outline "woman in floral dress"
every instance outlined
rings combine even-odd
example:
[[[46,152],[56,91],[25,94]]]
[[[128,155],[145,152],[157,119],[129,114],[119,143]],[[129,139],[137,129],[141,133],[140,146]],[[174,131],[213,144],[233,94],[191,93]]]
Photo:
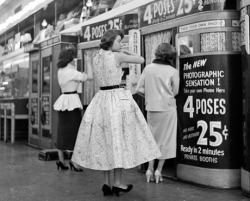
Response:
[[[86,110],[80,126],[72,158],[73,161],[83,167],[91,169],[104,171],[104,184],[102,188],[104,196],[115,194],[118,196],[120,192],[128,192],[133,188],[132,184],[127,185],[122,182],[122,169],[127,169],[135,167],[141,164],[154,159],[161,155],[153,136],[142,113],[133,98],[130,91],[119,87],[123,73],[121,63],[144,63],[144,58],[128,51],[121,51],[121,41],[124,36],[122,32],[118,30],[108,30],[103,36],[101,40],[100,49],[94,53],[93,65],[95,78],[100,88],[89,105]],[[114,180],[112,189],[111,190],[110,171],[114,169]]]

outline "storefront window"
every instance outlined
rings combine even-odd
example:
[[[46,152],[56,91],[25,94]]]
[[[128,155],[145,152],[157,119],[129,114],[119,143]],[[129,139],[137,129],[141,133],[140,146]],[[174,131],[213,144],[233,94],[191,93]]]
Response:
[[[240,44],[241,37],[241,33],[239,32],[232,32],[232,45],[233,51],[241,51]]]
[[[51,64],[50,60],[50,56],[46,57],[45,56],[42,60],[42,92],[50,92],[50,62]]]
[[[222,51],[226,51],[226,33],[224,32],[216,32],[214,33],[207,33],[201,34],[201,52],[211,52]]]
[[[172,34],[172,30],[167,30],[163,31],[151,34],[145,36],[145,41],[146,65],[151,63],[155,58],[155,51],[158,45],[162,43],[171,43]]]
[[[19,98],[28,97],[29,95],[29,81],[28,76],[29,70],[29,55],[25,54],[9,60],[4,61],[3,65],[3,69],[1,73],[0,86],[0,98]]]

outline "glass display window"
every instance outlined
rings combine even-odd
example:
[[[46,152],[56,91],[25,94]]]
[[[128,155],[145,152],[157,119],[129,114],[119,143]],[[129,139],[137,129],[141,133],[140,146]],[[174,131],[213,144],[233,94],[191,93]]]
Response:
[[[28,79],[29,71],[29,54],[23,54],[13,58],[12,58],[3,62],[3,69],[1,73],[0,88],[0,98],[19,98],[28,97],[29,95],[29,77]]]
[[[222,51],[226,51],[226,33],[224,32],[212,32],[210,33],[205,33],[201,34],[201,52],[211,52]]]
[[[51,61],[51,57],[49,56],[42,58],[42,92],[48,92],[49,94],[50,90],[50,81],[51,77],[50,72]]]
[[[39,65],[39,61],[33,61],[32,64],[32,93],[38,93],[38,75]]]
[[[145,38],[145,53],[146,65],[150,64],[155,58],[155,51],[158,45],[162,43],[170,43],[171,45],[172,37],[172,30],[165,30],[163,31],[151,34],[146,35]]]

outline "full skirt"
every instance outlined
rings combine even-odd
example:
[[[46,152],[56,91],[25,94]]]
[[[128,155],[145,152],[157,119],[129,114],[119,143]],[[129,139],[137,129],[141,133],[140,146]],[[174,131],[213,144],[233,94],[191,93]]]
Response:
[[[130,91],[123,89],[114,89],[112,90],[103,90],[98,91],[87,108],[79,128],[78,134],[72,158],[72,161],[86,168],[98,170],[111,170],[115,168],[126,168],[124,169],[132,168],[161,156],[161,154],[156,143],[147,123],[137,104],[133,99]]]

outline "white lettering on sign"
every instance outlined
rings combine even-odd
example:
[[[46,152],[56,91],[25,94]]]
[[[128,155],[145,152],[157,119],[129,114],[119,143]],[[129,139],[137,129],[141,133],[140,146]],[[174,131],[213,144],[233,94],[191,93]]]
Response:
[[[202,28],[220,27],[225,27],[225,20],[210,20],[212,21],[207,21],[195,23],[183,26],[181,26],[179,27],[179,31],[180,33],[189,31],[196,30]]]
[[[101,25],[96,27],[92,27],[92,31],[91,29],[92,33],[92,39],[99,38],[101,38],[103,35],[107,30],[107,24],[103,25]]]
[[[228,134],[228,130],[226,125],[222,128],[221,122],[219,121],[213,121],[209,122],[209,133],[207,134],[208,128],[208,123],[203,120],[201,120],[197,122],[197,128],[200,127],[202,129],[199,137],[197,143],[197,145],[202,145],[207,146],[209,145],[215,147],[220,146],[223,142],[223,140],[227,140]],[[207,135],[209,136],[205,137],[205,135]],[[222,131],[220,130],[223,129]]]
[[[184,68],[183,69],[184,71],[189,70],[193,69],[191,68],[201,67],[205,66],[205,65],[207,61],[207,59],[202,59],[200,60],[195,61],[194,60],[193,65],[188,63],[188,61],[185,65],[184,63]]]
[[[226,106],[225,108],[226,100],[224,99],[220,99],[214,98],[216,99],[209,98],[207,99],[196,99],[196,114],[209,114],[220,115],[224,115],[226,112]]]
[[[175,7],[173,1],[174,0],[166,0],[162,1],[159,1],[154,3],[152,8],[151,4],[148,5],[145,10],[143,17],[143,21],[146,21],[148,24],[155,23],[157,22],[153,19],[155,18],[158,18],[158,16],[165,16],[174,12],[175,11]]]
[[[183,73],[183,78],[186,79],[192,79],[207,78],[222,78],[226,75],[224,75],[224,71],[199,71],[197,72],[191,72]]]
[[[90,26],[90,25],[85,28],[83,36],[87,41],[100,39],[107,30],[112,29],[122,29],[122,19],[118,18],[114,18],[116,19],[111,19],[107,21],[103,22],[102,23],[104,24],[100,24],[95,26]]]
[[[192,118],[194,117],[194,113],[197,115],[201,114],[206,115],[206,114],[221,115],[225,115],[226,113],[226,101],[224,98],[220,99],[216,98],[212,99],[213,98],[203,99],[196,99],[194,102],[193,97],[194,96],[188,96],[186,101],[183,107],[183,112],[188,113],[189,113],[189,117]],[[194,104],[195,102],[195,106]]]

